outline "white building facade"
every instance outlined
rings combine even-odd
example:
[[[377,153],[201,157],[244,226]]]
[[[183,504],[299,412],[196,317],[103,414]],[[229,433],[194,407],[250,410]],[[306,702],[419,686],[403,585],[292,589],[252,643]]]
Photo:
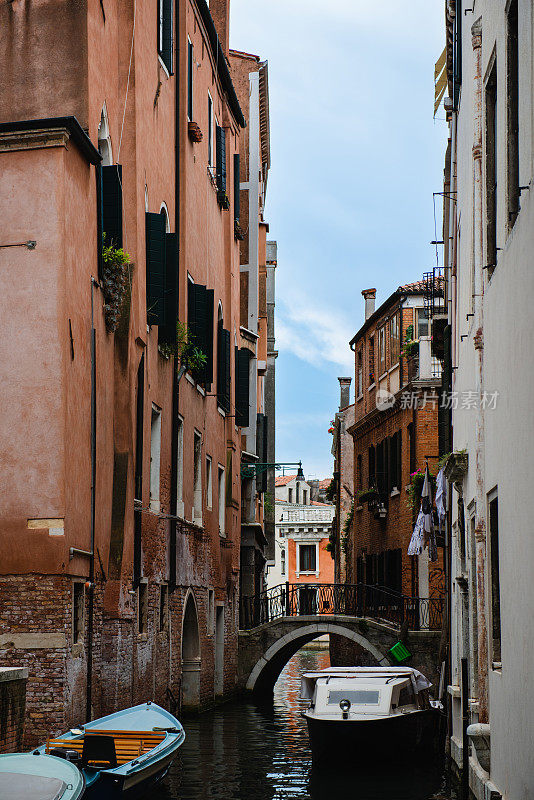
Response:
[[[534,799],[534,695],[531,690],[534,631],[534,548],[531,470],[534,435],[533,407],[534,389],[534,314],[531,301],[534,296],[534,95],[533,4],[528,0],[475,0],[462,7],[460,0],[447,0],[447,73],[450,98],[445,101],[450,135],[445,167],[444,236],[450,354],[453,453],[446,468],[453,486],[450,497],[451,549],[450,589],[451,605],[451,649],[448,693],[452,720],[451,757],[460,771],[467,746],[469,785],[475,798],[518,800]],[[462,722],[462,697],[468,705],[468,728]],[[462,685],[462,662],[467,666],[468,684]]]
[[[297,481],[296,476],[286,476],[276,479],[275,526],[275,560],[267,565],[267,588],[272,588],[286,582],[305,581],[316,583],[332,582],[333,564],[330,554],[321,552],[325,541],[329,539],[336,506],[312,501],[310,486],[306,481]],[[290,540],[295,547],[290,556]],[[330,567],[327,576],[324,564]]]

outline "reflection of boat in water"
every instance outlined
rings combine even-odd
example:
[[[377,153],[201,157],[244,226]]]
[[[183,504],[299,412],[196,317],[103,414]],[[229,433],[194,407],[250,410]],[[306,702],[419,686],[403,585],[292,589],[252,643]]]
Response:
[[[307,722],[313,759],[319,764],[347,757],[349,764],[362,764],[379,759],[398,760],[418,750],[433,749],[438,731],[439,711],[431,703],[428,697],[429,681],[415,669],[403,667],[350,667],[329,669],[303,674],[301,684],[301,699],[309,701],[309,707],[303,714]]]
[[[391,769],[388,765],[378,770],[376,764],[366,767],[359,766],[356,780],[352,762],[347,760],[345,769],[337,763],[331,767],[314,765],[309,773],[308,792],[311,800],[339,800],[339,798],[357,798],[357,800],[383,800],[387,798],[394,800],[427,800],[432,797],[442,797],[443,783],[443,760],[432,760],[432,764],[421,766],[410,763]],[[387,758],[385,752],[382,757]]]
[[[141,797],[158,781],[165,775],[185,737],[185,732],[177,719],[158,705],[148,702],[87,723],[80,729],[73,729],[62,736],[50,740],[35,752],[59,757],[75,764],[85,778],[86,788],[84,799],[106,800]]]

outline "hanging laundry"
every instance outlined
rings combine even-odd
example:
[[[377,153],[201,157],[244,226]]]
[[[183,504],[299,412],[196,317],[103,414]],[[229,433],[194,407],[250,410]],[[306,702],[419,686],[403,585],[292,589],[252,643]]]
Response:
[[[441,468],[436,478],[436,496],[435,500],[439,524],[439,530],[441,534],[442,523],[446,517],[447,493],[447,481],[444,468]]]
[[[424,515],[422,509],[419,512],[416,522],[408,548],[407,554],[412,556],[419,555],[423,552],[424,542]]]

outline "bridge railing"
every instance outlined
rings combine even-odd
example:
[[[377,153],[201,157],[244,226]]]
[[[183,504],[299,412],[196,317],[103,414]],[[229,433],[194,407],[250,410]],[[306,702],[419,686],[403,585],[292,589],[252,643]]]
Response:
[[[406,596],[383,587],[361,584],[293,584],[288,582],[271,588],[254,597],[242,597],[240,608],[240,629],[248,630],[283,617],[318,615],[343,615],[372,618],[400,626],[407,622],[409,630],[427,629],[434,630],[441,630],[443,614],[444,602],[443,597],[422,598]]]

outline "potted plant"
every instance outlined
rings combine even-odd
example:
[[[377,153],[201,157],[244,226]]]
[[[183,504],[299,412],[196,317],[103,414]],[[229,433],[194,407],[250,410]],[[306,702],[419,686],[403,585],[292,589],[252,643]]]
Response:
[[[203,140],[203,135],[201,130],[197,123],[190,121],[188,124],[188,135],[190,140],[194,143],[199,143]]]
[[[131,290],[130,276],[132,265],[129,254],[121,248],[115,247],[113,241],[107,246],[106,241],[106,233],[103,237],[102,260],[103,265],[101,282],[104,299],[104,316],[107,329],[110,333],[115,332],[119,324],[123,305]]]

